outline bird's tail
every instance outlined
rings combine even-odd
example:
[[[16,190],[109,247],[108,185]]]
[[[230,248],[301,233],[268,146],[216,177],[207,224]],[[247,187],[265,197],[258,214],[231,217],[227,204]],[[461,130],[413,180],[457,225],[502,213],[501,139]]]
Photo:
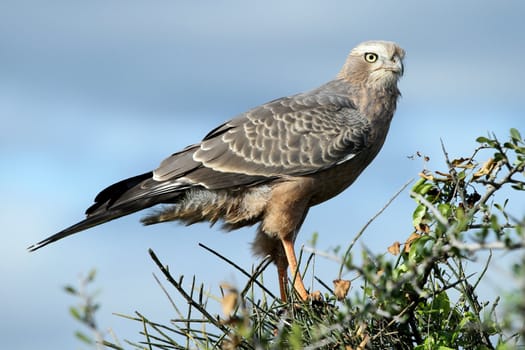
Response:
[[[141,209],[136,209],[124,211],[121,210],[117,211],[107,211],[107,212],[91,216],[39,242],[28,247],[28,251],[32,252],[37,250],[49,244],[71,235],[87,229],[109,221],[125,215],[130,214]]]
[[[49,244],[76,233],[123,216],[142,210],[163,202],[168,202],[177,197],[177,193],[167,191],[168,193],[158,190],[159,184],[152,179],[152,173],[149,172],[144,174],[120,181],[108,187],[102,191],[96,196],[94,204],[86,210],[87,217],[83,220],[31,246],[27,248],[30,252],[37,250]]]

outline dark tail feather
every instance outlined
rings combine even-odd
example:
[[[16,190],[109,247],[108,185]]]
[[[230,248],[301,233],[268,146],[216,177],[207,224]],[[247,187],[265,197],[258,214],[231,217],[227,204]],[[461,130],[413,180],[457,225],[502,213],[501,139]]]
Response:
[[[87,218],[45,239],[27,248],[31,252],[39,249],[49,244],[76,233],[112,220],[150,207],[159,203],[164,199],[163,196],[153,195],[149,196],[148,190],[139,186],[152,178],[152,172],[147,173],[123,180],[108,187],[99,193],[95,199],[95,203],[86,211]],[[130,201],[123,200],[123,197],[131,195],[135,195]]]
[[[89,217],[47,238],[27,248],[31,252],[32,252],[68,236],[98,225],[120,217],[144,209],[139,207],[135,207],[127,210],[110,211]]]
[[[145,181],[152,178],[153,174],[151,171],[146,173],[123,180],[109,186],[103,190],[95,197],[94,204],[85,211],[87,216],[95,215],[106,212],[117,200],[121,199],[123,195],[134,189],[136,186]],[[139,189],[140,192],[148,192]]]

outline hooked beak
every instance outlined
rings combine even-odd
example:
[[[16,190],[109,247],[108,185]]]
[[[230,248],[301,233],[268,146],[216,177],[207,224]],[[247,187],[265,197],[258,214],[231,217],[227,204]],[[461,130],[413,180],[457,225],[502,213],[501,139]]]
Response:
[[[393,72],[402,76],[405,70],[405,68],[403,65],[403,61],[398,55],[394,55],[391,60],[390,63],[391,63],[388,68],[390,70]]]
[[[394,55],[391,59],[389,63],[385,68],[399,75],[400,76],[402,76],[404,72],[404,67],[402,59],[397,55]]]

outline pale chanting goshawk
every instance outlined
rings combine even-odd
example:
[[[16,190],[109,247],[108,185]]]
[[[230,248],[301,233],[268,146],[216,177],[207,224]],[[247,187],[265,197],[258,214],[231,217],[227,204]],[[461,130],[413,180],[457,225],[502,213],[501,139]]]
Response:
[[[204,221],[214,223],[221,220],[223,229],[230,230],[259,223],[253,246],[254,253],[261,256],[270,256],[277,266],[281,298],[286,301],[287,266],[294,277],[294,288],[304,301],[309,297],[298,270],[294,242],[310,207],[330,199],[348,187],[374,158],[384,143],[400,94],[396,83],[403,73],[404,50],[393,42],[369,41],[360,44],[352,50],[336,78],[313,90],[274,100],[252,109],[215,128],[205,136],[203,140],[169,156],[153,171],[126,179],[107,187],[96,196],[94,204],[87,209],[85,219],[27,248],[33,251],[72,234],[155,205],[162,205],[141,220],[146,225],[169,221],[180,221],[188,225]]]

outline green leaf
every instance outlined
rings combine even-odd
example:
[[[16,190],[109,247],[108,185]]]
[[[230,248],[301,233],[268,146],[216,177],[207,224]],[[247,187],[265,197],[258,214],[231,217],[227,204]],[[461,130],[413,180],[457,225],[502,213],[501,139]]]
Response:
[[[446,203],[442,203],[438,205],[438,209],[441,214],[444,218],[448,218],[450,216],[451,210],[450,204]]]
[[[495,153],[494,154],[494,159],[496,162],[501,160],[505,159],[505,157],[502,153],[498,152],[497,152]]]
[[[427,181],[425,178],[419,178],[416,182],[412,188],[412,192],[419,193],[419,187]]]
[[[433,349],[436,342],[433,336],[429,335],[424,341],[424,345],[425,345],[424,349]]]
[[[502,145],[506,148],[511,149],[517,151],[519,148],[516,144],[508,142],[506,142]]]
[[[431,236],[426,235],[422,235],[421,237],[413,241],[409,251],[408,259],[412,262],[417,262],[424,258],[426,254],[424,254],[425,250],[425,246],[428,241],[432,240]]]
[[[69,310],[70,314],[77,320],[82,322],[82,317],[79,310],[73,306],[69,308]]]
[[[68,285],[64,287],[64,291],[68,293],[68,294],[77,295],[78,295],[78,294],[77,290],[73,287],[69,285]]]
[[[94,343],[94,341],[86,335],[83,333],[79,331],[76,331],[75,334],[76,337],[81,341],[89,345],[93,345]]]
[[[519,183],[511,185],[512,188],[516,190],[522,191],[525,190],[525,188],[524,183]]]
[[[396,279],[400,277],[400,276],[408,271],[408,268],[405,263],[401,264],[393,270],[392,275],[393,278]]]
[[[88,282],[92,282],[95,279],[96,275],[96,269],[91,269],[93,270],[90,270],[87,277],[86,276],[86,281]]]
[[[318,236],[319,236],[318,232],[313,232],[313,233],[308,243],[310,246],[315,248],[318,240]]]
[[[447,316],[450,312],[451,307],[450,306],[450,301],[448,295],[444,292],[440,292],[435,298],[432,305],[434,309]]]
[[[517,129],[513,128],[511,128],[510,131],[511,138],[516,142],[521,142],[522,140],[521,134],[520,133]]]
[[[427,212],[427,207],[422,204],[419,204],[414,211],[413,216],[413,226],[416,227],[421,223],[424,217]]]
[[[427,183],[427,184],[422,185],[418,193],[422,195],[424,195],[428,193],[430,189],[431,189],[435,186],[431,183]]]
[[[481,143],[490,143],[488,142],[492,140],[490,140],[486,137],[481,136],[477,138],[476,141],[476,142]]]
[[[100,307],[100,304],[96,303],[92,305],[91,308],[91,313],[92,313],[96,312]]]
[[[295,323],[293,324],[292,325],[291,330],[289,338],[289,342],[292,349],[299,350],[304,348],[302,340],[302,333],[303,333],[300,325],[296,323]]]
[[[465,218],[465,211],[463,207],[459,206],[458,206],[455,211],[456,217],[458,221],[459,221]]]

